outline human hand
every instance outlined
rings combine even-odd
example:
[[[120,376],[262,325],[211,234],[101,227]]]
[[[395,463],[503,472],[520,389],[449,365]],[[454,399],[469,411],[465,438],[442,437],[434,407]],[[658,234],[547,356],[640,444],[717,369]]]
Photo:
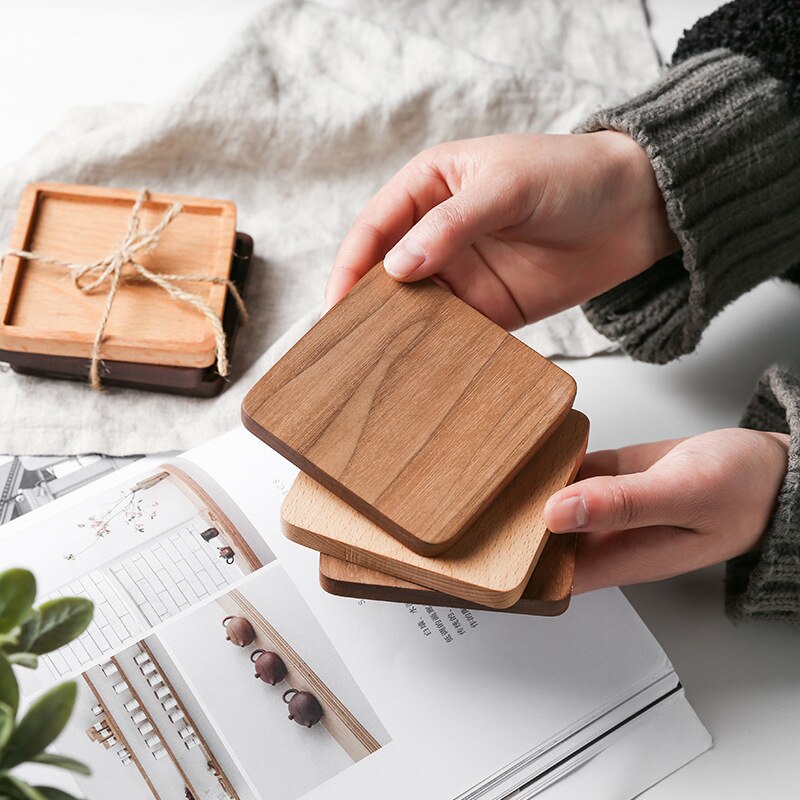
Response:
[[[326,287],[326,310],[335,303],[375,264],[384,258],[386,271],[399,280],[410,281],[433,276],[462,299],[505,328],[512,329],[588,300],[644,270],[679,247],[667,223],[664,202],[647,155],[629,136],[611,130],[579,135],[503,135],[446,143],[423,151],[398,172],[364,208],[342,243]]]
[[[576,482],[550,497],[544,511],[546,524],[553,533],[579,531],[574,593],[605,587],[658,580],[718,563],[758,548],[760,540],[771,517],[787,466],[789,436],[737,428],[719,430],[688,438],[595,452],[586,457]]]

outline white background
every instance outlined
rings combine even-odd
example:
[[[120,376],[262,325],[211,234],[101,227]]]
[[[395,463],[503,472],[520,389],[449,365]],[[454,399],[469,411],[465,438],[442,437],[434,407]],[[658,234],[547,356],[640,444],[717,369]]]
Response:
[[[158,101],[188,78],[234,35],[261,4],[258,0],[76,0],[66,3],[55,0],[4,2],[0,14],[0,104],[4,118],[0,133],[0,166],[20,156],[56,124],[63,113],[74,105]],[[647,793],[648,800],[667,798],[708,798],[797,797],[800,784],[800,763],[796,757],[800,733],[800,682],[796,679],[800,653],[800,634],[779,624],[732,625],[723,615],[721,567],[650,586],[632,588],[626,593],[664,647],[684,681],[688,696],[717,742],[715,748]],[[774,284],[762,287],[728,309],[712,326],[698,354],[666,367],[638,365],[616,356],[564,364],[579,382],[577,407],[589,414],[593,428],[591,446],[597,448],[680,435],[735,424],[760,371],[775,360],[796,361],[796,344],[800,339],[800,294],[787,287]],[[648,4],[654,40],[661,54],[668,59],[682,30],[719,4],[711,0],[650,0]]]

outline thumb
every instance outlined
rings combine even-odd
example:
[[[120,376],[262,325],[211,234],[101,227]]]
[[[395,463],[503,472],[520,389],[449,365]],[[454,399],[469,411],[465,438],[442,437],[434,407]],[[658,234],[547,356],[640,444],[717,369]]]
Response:
[[[700,490],[696,483],[687,480],[678,473],[652,467],[646,472],[615,476],[599,476],[580,481],[554,494],[545,505],[544,514],[546,525],[554,533],[573,531],[609,531],[658,526],[691,527],[697,523],[700,494]]]
[[[384,267],[391,276],[398,280],[418,280],[435,274],[480,237],[518,223],[524,214],[521,201],[510,192],[506,184],[495,186],[483,182],[465,188],[432,208],[410,230],[384,257]]]

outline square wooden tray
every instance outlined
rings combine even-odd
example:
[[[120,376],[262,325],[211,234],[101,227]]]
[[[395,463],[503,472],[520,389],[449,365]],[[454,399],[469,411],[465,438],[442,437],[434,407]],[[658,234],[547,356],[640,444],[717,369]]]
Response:
[[[100,366],[100,376],[104,386],[115,386],[199,397],[210,397],[218,395],[227,383],[217,370],[216,363],[204,368],[173,366],[109,360],[102,359]],[[21,374],[86,382],[90,372],[90,359],[0,349],[0,361],[5,361],[16,372]],[[253,239],[248,235],[237,231],[231,265],[230,278],[241,295],[245,295],[253,250]],[[229,294],[226,298],[222,320],[227,342],[228,358],[232,359],[240,320],[239,306]]]
[[[548,533],[543,520],[543,507],[550,495],[574,479],[584,454],[588,438],[588,418],[572,409],[564,421],[501,494],[453,547],[440,556],[426,557],[413,552],[304,473],[300,473],[287,494],[281,509],[282,529],[288,538],[325,554],[420,585],[438,592],[497,609],[510,608],[521,598],[547,541]]]
[[[417,553],[431,556],[449,549],[489,505],[565,417],[575,397],[575,383],[569,375],[433,281],[398,284],[378,264],[252,388],[242,404],[243,425],[333,493]]]
[[[87,358],[104,308],[108,286],[87,294],[77,290],[67,269],[9,256],[0,275],[0,350]],[[25,188],[9,248],[35,252],[73,262],[90,263],[114,251],[123,240],[138,191],[62,184],[36,183]],[[215,361],[215,338],[209,322],[199,311],[168,296],[162,289],[149,282],[127,281],[119,288],[106,329],[102,349],[102,359],[169,366],[206,368]],[[152,193],[142,209],[142,229],[154,226],[172,203],[181,200],[185,208],[163,232],[157,249],[136,256],[150,271],[175,274],[205,274],[229,277],[237,214],[233,202]],[[180,287],[202,297],[216,314],[222,316],[227,290],[224,284],[185,282]]]

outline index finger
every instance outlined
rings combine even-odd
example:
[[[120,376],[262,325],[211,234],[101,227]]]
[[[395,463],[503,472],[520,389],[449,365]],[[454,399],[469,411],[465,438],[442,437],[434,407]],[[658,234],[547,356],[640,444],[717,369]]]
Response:
[[[618,449],[594,451],[586,455],[579,471],[576,481],[603,475],[622,475],[646,471],[684,439],[674,439],[626,446]]]
[[[325,291],[325,312],[339,301],[369,269],[382,260],[385,255],[422,216],[450,195],[448,187],[439,174],[432,169],[421,169],[418,160],[412,160],[395,175],[372,199],[363,209],[346,235],[338,251]]]

